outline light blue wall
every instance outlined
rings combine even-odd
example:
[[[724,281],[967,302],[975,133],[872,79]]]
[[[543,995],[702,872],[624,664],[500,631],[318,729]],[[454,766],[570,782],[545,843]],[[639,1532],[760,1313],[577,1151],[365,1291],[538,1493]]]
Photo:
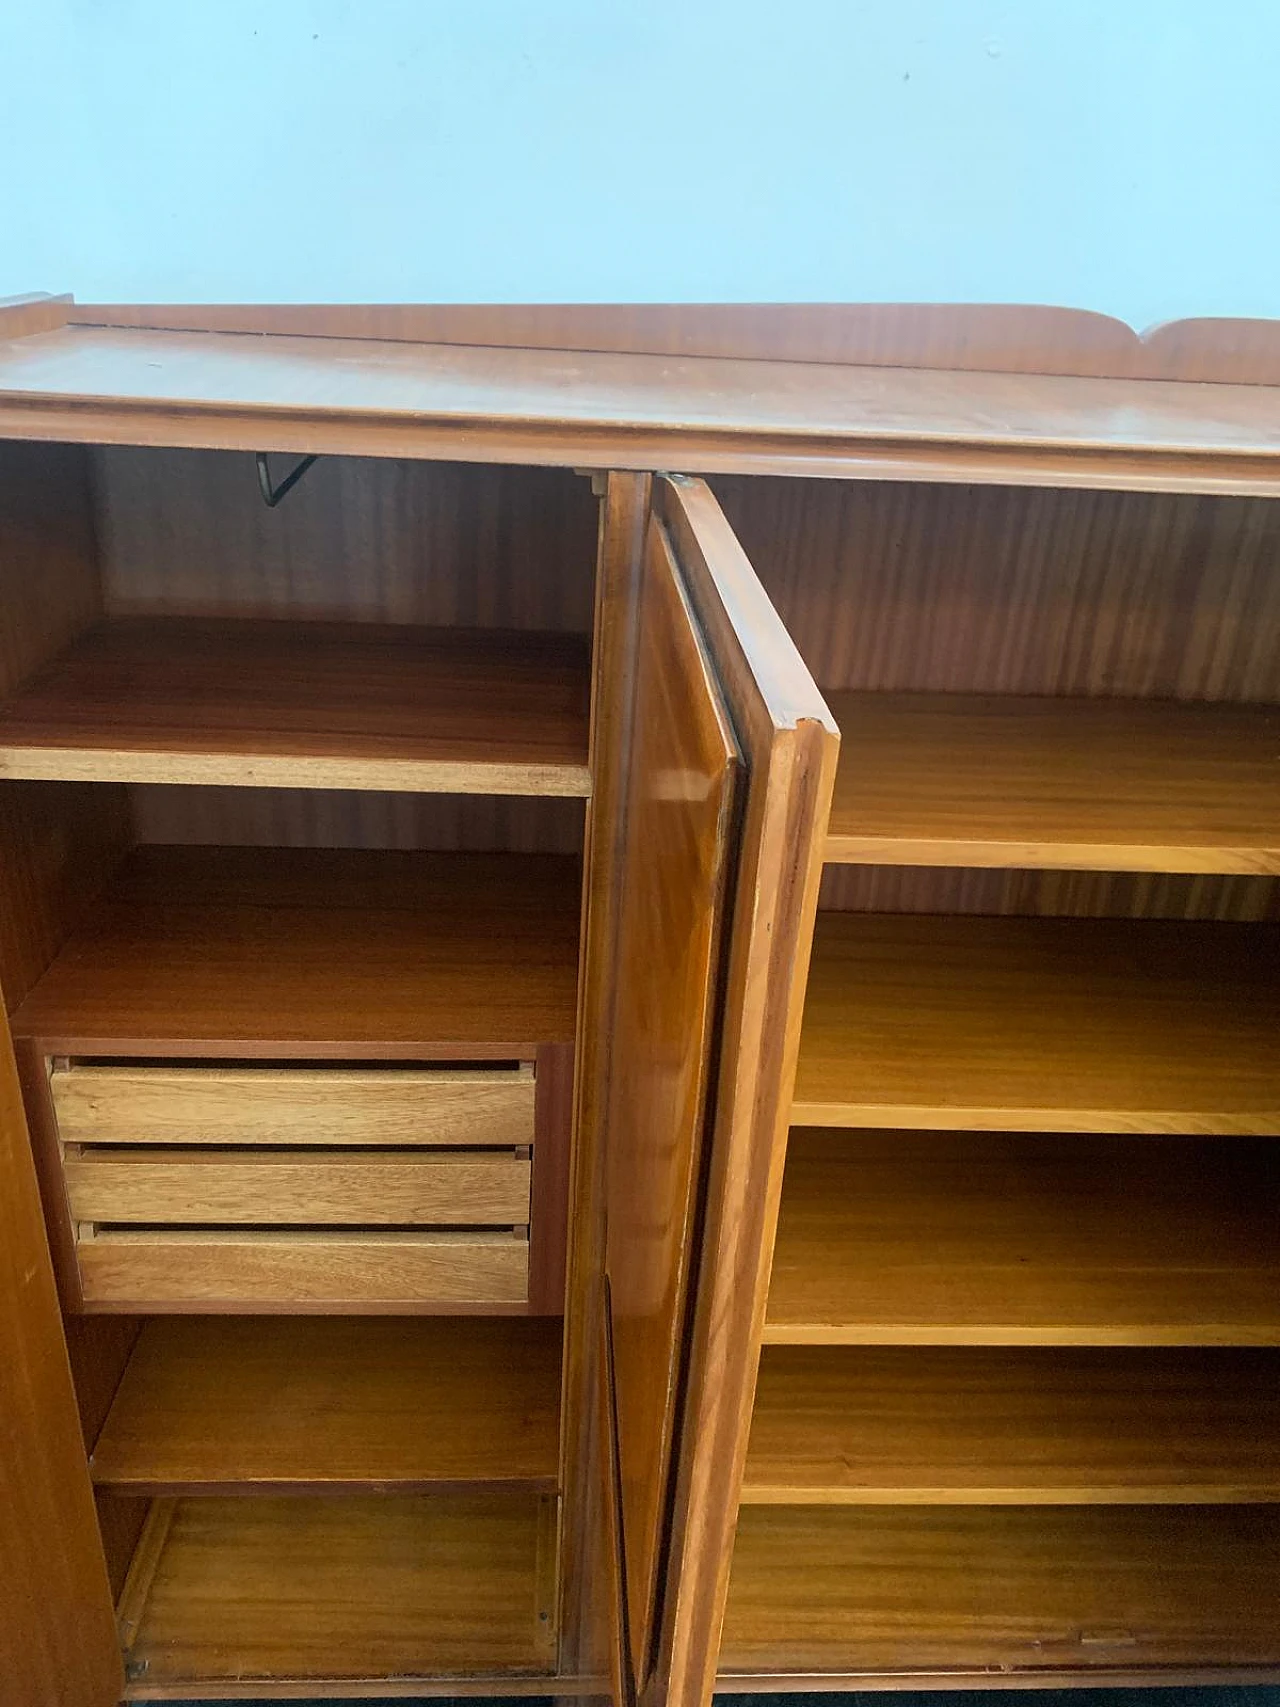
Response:
[[[462,0],[0,0],[0,294],[43,287],[98,301],[989,300],[1052,302],[1107,311],[1138,325],[1194,313],[1280,315],[1280,0]]]

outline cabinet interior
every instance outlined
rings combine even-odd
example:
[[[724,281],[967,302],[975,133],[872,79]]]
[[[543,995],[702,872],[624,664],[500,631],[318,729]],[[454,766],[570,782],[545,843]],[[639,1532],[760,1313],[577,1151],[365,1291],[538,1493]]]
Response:
[[[562,1336],[597,514],[589,482],[564,471],[324,457],[270,510],[249,453],[0,445],[0,573],[12,621],[0,660],[0,877],[6,892],[0,974],[19,1061],[131,1694],[249,1681],[550,1677],[556,1671]]]
[[[0,878],[0,984],[13,1033],[131,1698],[444,1683],[508,1694],[621,1667],[656,1680],[688,1448],[711,1235],[723,1210],[747,1274],[762,1238],[773,1265],[761,1322],[718,1345],[733,1376],[761,1352],[719,1661],[725,1687],[1157,1678],[1278,1665],[1280,1393],[1280,1022],[1280,509],[1266,498],[753,475],[711,481],[749,565],[703,500],[611,490],[644,586],[625,637],[600,617],[609,540],[590,481],[565,469],[324,456],[270,509],[249,452],[0,443]],[[751,1088],[786,1077],[772,1023],[796,957],[803,877],[779,862],[778,963],[751,937],[770,1023],[753,1033],[733,897],[773,805],[814,811],[814,793],[767,792],[780,703],[804,703],[804,760],[821,771],[815,680],[842,734],[803,1012],[786,1153],[756,1154],[767,1117],[732,1107],[735,1038],[777,1047]],[[698,557],[710,536],[740,578],[753,569],[813,676],[798,698],[789,658],[761,690],[748,652]],[[587,1418],[565,1342],[566,1252],[586,1200],[603,1254],[590,1286],[623,1303],[582,1368],[602,1373]],[[619,1035],[652,1049],[597,1075],[610,1144],[580,1167],[597,1195],[571,1197],[575,1051],[608,1055]],[[622,1650],[565,1667],[565,1606],[611,1546]],[[610,1462],[598,1536],[565,1524],[574,1431]],[[579,974],[586,856],[612,901],[609,978]],[[597,847],[586,834],[600,728],[633,741]],[[726,1106],[756,1168],[724,1182],[717,1119]],[[712,1484],[734,1488],[731,1452],[715,1434]]]
[[[1274,757],[1280,732],[1280,510],[1266,499],[729,477],[714,482],[730,522],[834,712],[841,738],[720,1664],[722,1679],[806,1688],[818,1674],[926,1677],[1129,1678],[1276,1662],[1280,1352],[1280,1056],[1280,827]]]

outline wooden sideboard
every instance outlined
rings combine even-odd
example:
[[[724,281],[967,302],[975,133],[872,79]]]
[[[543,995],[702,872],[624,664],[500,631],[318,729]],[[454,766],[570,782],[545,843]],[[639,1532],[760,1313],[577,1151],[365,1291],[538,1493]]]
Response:
[[[0,1665],[11,1707],[108,1707],[123,1699],[607,1695],[620,1707],[703,1707],[714,1690],[1280,1680],[1280,323],[1187,321],[1141,338],[1105,317],[1033,308],[111,308],[40,296],[0,305],[0,1410]]]

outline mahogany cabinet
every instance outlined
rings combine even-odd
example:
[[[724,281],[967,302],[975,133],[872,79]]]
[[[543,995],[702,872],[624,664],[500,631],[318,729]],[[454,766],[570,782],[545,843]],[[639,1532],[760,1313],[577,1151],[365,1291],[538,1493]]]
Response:
[[[1,1662],[15,1707],[105,1707],[119,1699],[537,1694],[702,1707],[713,1689],[1280,1678],[1280,336],[1267,324],[1185,323],[1141,341],[1111,321],[1044,310],[97,309],[36,297],[0,307],[0,1076]]]

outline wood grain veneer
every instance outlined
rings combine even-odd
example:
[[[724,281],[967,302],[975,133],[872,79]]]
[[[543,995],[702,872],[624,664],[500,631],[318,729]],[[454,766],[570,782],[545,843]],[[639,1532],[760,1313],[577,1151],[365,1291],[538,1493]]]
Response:
[[[659,511],[680,560],[743,753],[738,862],[726,927],[722,1032],[706,1177],[699,1280],[692,1313],[682,1425],[674,1484],[666,1597],[651,1691],[702,1700],[711,1691],[757,1354],[798,1042],[801,1005],[838,738],[829,713],[709,489],[700,481],[673,479],[658,485]]]
[[[582,855],[585,800],[576,797],[395,794],[364,790],[356,791],[127,784],[135,843],[282,847],[286,846]]]
[[[608,1037],[611,1059],[605,1111],[605,1271],[608,1279],[631,1664],[638,1681],[646,1677],[660,1604],[662,1560],[689,1290],[696,1263],[694,1244],[717,1019],[716,988],[733,847],[733,815],[741,756],[709,652],[691,605],[677,548],[656,516],[649,517],[636,646],[632,742],[623,811],[615,1000]]]
[[[3,1394],[5,1446],[0,1458],[0,1492],[5,1516],[0,1525],[0,1668],[7,1700],[17,1707],[114,1707],[122,1683],[106,1568],[87,1473],[84,1448],[8,1031],[0,1018],[0,1390]]]
[[[325,457],[275,510],[263,505],[251,454],[103,445],[90,450],[104,610],[109,615],[274,618],[584,635],[590,632],[597,510],[588,480],[568,470],[334,455]],[[270,464],[277,477],[290,467],[286,457]]]
[[[446,632],[347,624],[122,618],[96,626],[35,676],[0,711],[0,776],[49,779],[450,792],[586,795],[586,647],[572,637],[459,630]]]
[[[570,471],[337,456],[326,458],[276,511],[263,507],[250,454],[103,446],[91,450],[104,604],[110,615],[276,618],[580,634],[590,631],[597,512],[588,481]],[[416,795],[308,790],[186,788],[133,784],[130,788],[136,839],[143,841],[567,852],[581,850],[583,809],[575,799],[551,796]]]
[[[187,1317],[150,1320],[133,1354],[91,1459],[94,1484],[119,1491],[160,1494],[248,1491],[332,1492],[427,1486],[444,1491],[470,1484],[519,1484],[552,1492],[556,1489],[559,1421],[560,1325],[555,1321],[424,1318],[244,1318]]]
[[[0,995],[12,1013],[48,968],[72,931],[82,924],[131,845],[128,791],[116,785],[35,783],[0,781],[0,924]]]
[[[87,455],[83,448],[7,441],[0,446],[0,701],[99,617],[102,604]],[[6,1008],[12,1011],[42,974],[128,846],[128,808],[124,788],[43,787],[0,781],[0,988]]]
[[[144,1669],[147,1684],[233,1679],[245,1686],[257,1680],[368,1678],[440,1673],[547,1672],[553,1649],[538,1555],[551,1511],[545,1495],[505,1493],[339,1498],[196,1498],[177,1501],[140,1603],[125,1660],[133,1675]]]
[[[454,458],[577,466],[684,467],[692,472],[741,471],[953,480],[982,476],[1012,483],[1269,493],[1277,486],[1275,409],[1266,387],[1119,380],[574,352],[69,326],[9,342],[0,353],[0,431],[30,438]]]
[[[71,296],[36,292],[0,298],[0,337],[10,339],[57,329],[67,324],[72,304]]]
[[[529,1294],[529,1240],[510,1231],[260,1230],[217,1231],[112,1227],[79,1237],[76,1248],[84,1310],[149,1314],[188,1311],[375,1313],[422,1312],[464,1313],[471,1306],[492,1313],[526,1313]]]
[[[1020,490],[1006,486],[724,478],[714,483],[728,518],[808,667],[826,690],[1087,696],[1273,702],[1280,700],[1280,585],[1274,569],[1280,549],[1280,513],[1274,504],[1245,499],[1091,490]]]
[[[1024,1676],[1096,1669],[1177,1667],[1276,1663],[1280,1656],[1280,1510],[1256,1506],[1119,1507],[1091,1507],[795,1508],[749,1507],[741,1513],[722,1652],[725,1670],[835,1672],[1015,1668]]]
[[[302,1152],[261,1147],[253,1152],[125,1146],[65,1155],[64,1172],[71,1215],[78,1221],[111,1223],[272,1226],[276,1224],[402,1226],[525,1224],[529,1222],[531,1163],[510,1153],[458,1151],[432,1154],[363,1150]]]
[[[530,1307],[533,1312],[562,1317],[566,1309],[566,1288],[570,1179],[574,1136],[573,1119],[574,1045],[549,1043],[538,1048],[535,1093],[535,1139],[533,1144],[530,1211]]]
[[[1203,1138],[924,1132],[835,1132],[792,1131],[764,1334],[767,1343],[889,1344],[1250,1345],[1280,1345],[1280,1180],[1273,1138],[1224,1144]]]
[[[830,701],[843,738],[826,847],[828,861],[915,865],[1048,867],[1167,872],[1280,873],[1280,707],[1215,705],[1043,697],[838,693]]]
[[[578,862],[551,857],[289,849],[144,848],[132,855],[85,930],[74,937],[16,1017],[16,1028],[54,1054],[173,1056],[356,1057],[451,1060],[530,1059],[538,1043],[573,1040],[579,894]]]
[[[1012,372],[1136,377],[1264,384],[1280,382],[1280,321],[1239,318],[1193,318],[1159,324],[1140,334],[1124,322],[1095,312],[1040,305],[946,303],[385,305],[80,305],[62,298],[62,323],[383,339],[506,346],[528,346]]]
[[[1280,1125],[1280,933],[1274,926],[1117,920],[994,919],[822,913],[816,933],[792,1113],[795,1124],[1060,1131],[1274,1133]]]
[[[1280,1363],[1272,1351],[1115,1349],[769,1346],[762,1357],[743,1492],[743,1504],[987,1504],[1276,1502],[1280,1497]]]
[[[1130,326],[1114,318],[1086,311],[1035,305],[895,304],[170,305],[67,305],[62,318],[80,324],[526,347],[970,369],[1111,375],[1132,374],[1143,345]],[[1222,326],[1266,326],[1272,323],[1229,321]],[[1198,373],[1182,377],[1226,377]]]
[[[1280,885],[1275,878],[1237,875],[1060,870],[1041,868],[832,864],[825,866],[820,893],[820,911],[1047,917],[1155,919],[1255,923],[1280,921]]]
[[[169,1067],[76,1063],[55,1065],[49,1080],[61,1142],[74,1145],[227,1145],[520,1146],[534,1142],[535,1081],[531,1065],[454,1070],[235,1067],[219,1065]]]
[[[1262,384],[1280,384],[1280,320],[1244,317],[1192,317],[1151,326],[1143,335],[1142,373],[1155,378]]]
[[[592,683],[591,746],[593,789],[586,810],[583,897],[583,940],[573,1092],[573,1150],[569,1196],[562,1446],[559,1619],[562,1667],[603,1679],[630,1671],[630,1649],[623,1630],[623,1585],[611,1384],[604,1354],[608,1328],[604,1271],[608,1099],[622,901],[619,868],[626,830],[625,809],[633,724],[634,656],[651,481],[648,476],[611,472],[601,483]]]

